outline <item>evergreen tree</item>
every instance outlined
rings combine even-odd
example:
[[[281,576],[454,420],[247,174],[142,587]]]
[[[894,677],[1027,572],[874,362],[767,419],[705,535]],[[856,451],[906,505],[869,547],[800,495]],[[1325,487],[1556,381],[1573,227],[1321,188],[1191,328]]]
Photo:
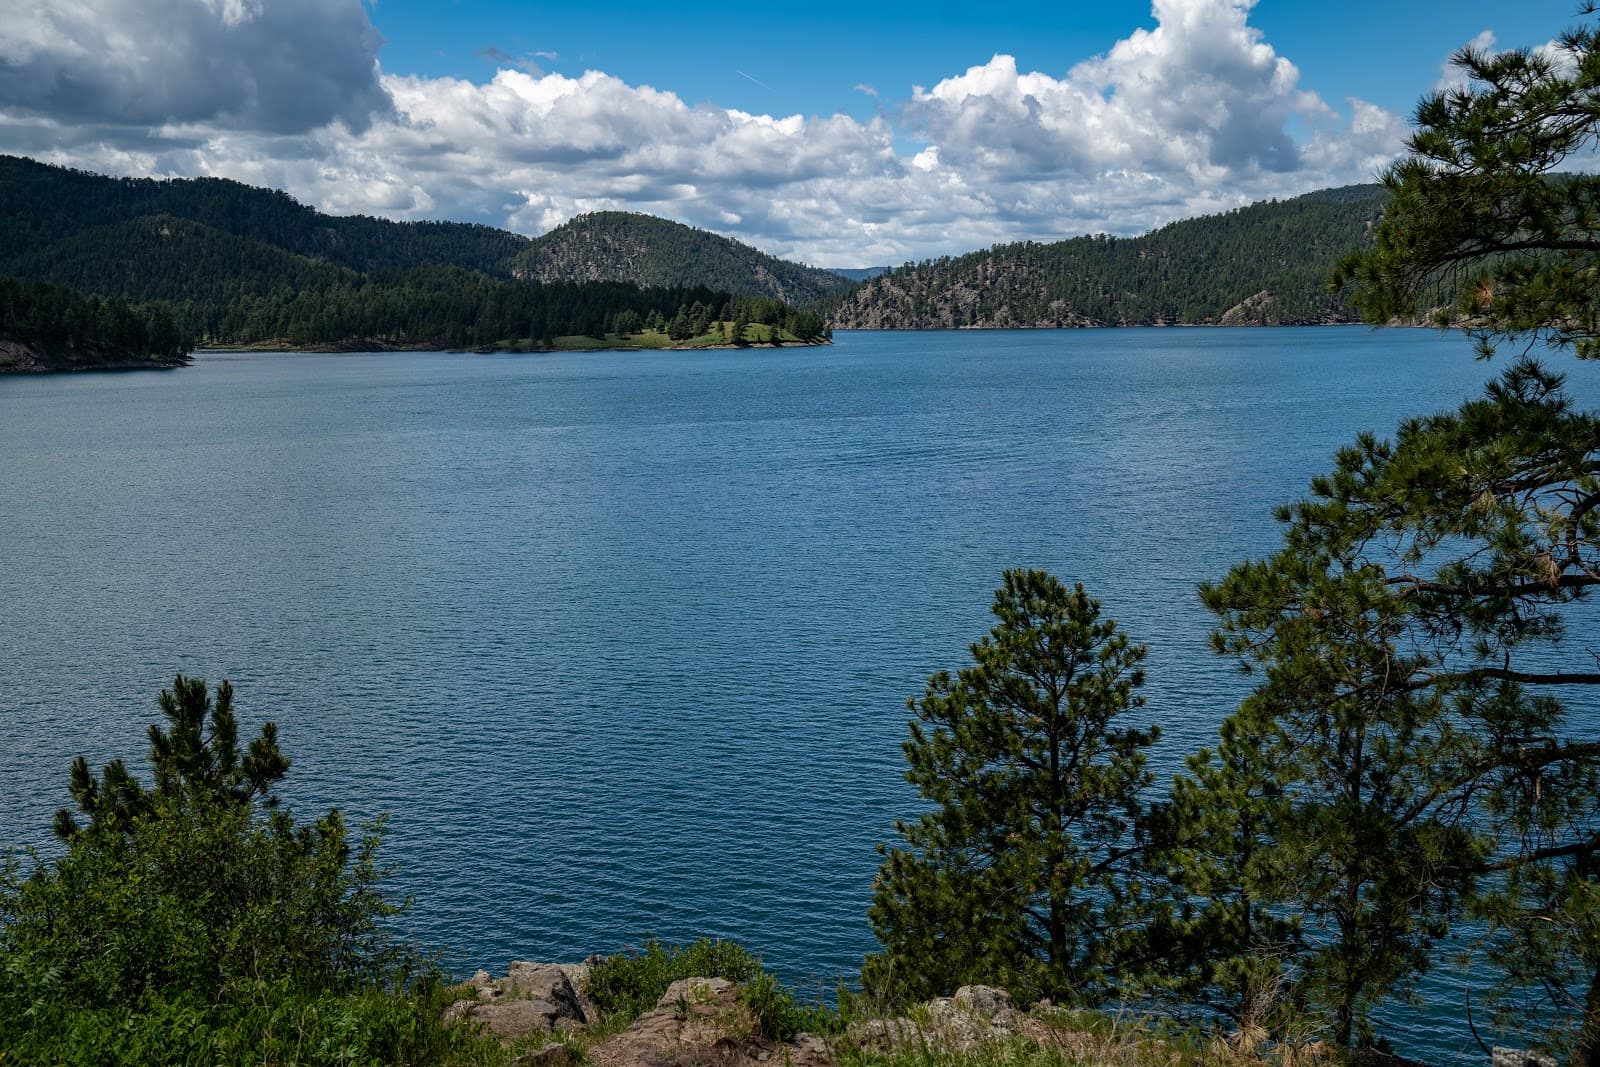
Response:
[[[1452,58],[1466,79],[1462,87],[1433,93],[1418,105],[1410,155],[1382,175],[1392,198],[1369,250],[1351,255],[1342,263],[1334,284],[1353,286],[1353,300],[1370,322],[1432,309],[1441,324],[1462,323],[1477,334],[1486,353],[1496,340],[1530,333],[1574,346],[1580,357],[1600,356],[1600,293],[1594,281],[1600,269],[1600,176],[1557,172],[1569,156],[1590,149],[1600,129],[1600,29],[1585,26],[1563,34],[1552,49],[1515,49],[1497,53],[1468,46]]]
[[[1392,653],[1371,659],[1385,685],[1429,714],[1379,753],[1384,759],[1409,758],[1428,772],[1411,810],[1476,841],[1474,856],[1456,852],[1449,880],[1478,879],[1465,907],[1487,923],[1489,960],[1504,969],[1494,993],[1505,1018],[1556,1020],[1550,1040],[1590,1065],[1600,1047],[1600,799],[1590,784],[1600,779],[1600,743],[1574,735],[1559,694],[1600,682],[1589,651],[1565,641],[1573,607],[1600,579],[1600,417],[1574,409],[1560,378],[1530,360],[1518,360],[1478,398],[1451,412],[1404,422],[1393,442],[1365,437],[1339,454],[1334,473],[1313,483],[1313,496],[1290,510],[1285,552],[1250,572],[1238,570],[1208,595],[1228,616],[1225,640],[1235,651],[1270,651],[1274,613],[1299,612],[1311,626],[1324,629],[1334,597],[1264,592],[1276,582],[1285,591],[1335,582],[1319,572],[1334,558],[1349,572],[1364,574],[1374,615],[1381,611]]]
[[[1438,662],[1410,641],[1410,614],[1381,566],[1355,556],[1322,553],[1299,525],[1290,525],[1289,547],[1269,560],[1241,565],[1201,595],[1222,618],[1217,645],[1263,676],[1261,683],[1228,722],[1238,759],[1210,779],[1209,803],[1221,807],[1220,818],[1259,825],[1260,841],[1253,834],[1216,855],[1230,861],[1225,881],[1238,885],[1237,901],[1255,901],[1295,918],[1299,936],[1284,964],[1298,996],[1323,1015],[1335,1042],[1345,1048],[1372,1043],[1371,1011],[1386,998],[1406,991],[1426,972],[1474,882],[1488,844],[1460,815],[1471,781],[1463,772],[1479,755],[1477,733],[1456,711],[1449,687],[1416,685]],[[1247,939],[1237,946],[1246,960],[1259,954]],[[1259,843],[1273,849],[1269,863],[1259,862]],[[1238,738],[1249,738],[1252,748],[1239,749]]]
[[[1295,962],[1304,948],[1301,923],[1293,911],[1278,904],[1289,881],[1288,858],[1275,836],[1285,797],[1282,779],[1268,756],[1269,741],[1241,716],[1231,716],[1221,725],[1217,746],[1188,756],[1184,772],[1174,779],[1169,797],[1152,806],[1146,818],[1153,871],[1178,889],[1180,900],[1167,915],[1167,941],[1175,949],[1167,956],[1162,995],[1174,1015],[1228,1020],[1236,1032],[1261,1037],[1283,1032],[1303,1003],[1292,983]]]
[[[451,1039],[442,1029],[438,998],[407,994],[415,978],[427,985],[428,965],[391,936],[387,923],[400,909],[379,891],[378,826],[354,840],[336,809],[311,822],[298,821],[268,795],[289,766],[269,725],[241,752],[227,682],[209,702],[204,681],[180,677],[160,701],[167,726],[151,726],[151,786],[143,786],[116,760],[97,783],[77,760],[71,788],[89,822],[67,834],[64,849],[47,859],[36,854],[26,876],[15,862],[0,865],[0,1040],[24,1062],[38,1063],[290,1061],[312,1063],[431,1062]]]
[[[169,727],[151,724],[149,759],[154,776],[154,790],[146,790],[119,759],[104,766],[98,782],[81,756],[71,766],[71,793],[81,813],[89,818],[92,831],[124,828],[151,809],[157,797],[184,798],[206,803],[247,807],[258,800],[275,807],[274,785],[287,773],[289,762],[276,743],[276,723],[264,723],[260,736],[241,752],[231,686],[225,679],[217,688],[214,704],[202,680],[188,678],[177,674],[172,689],[161,691],[157,703]],[[58,836],[68,840],[80,831],[79,823],[68,809],[58,810],[54,827]]]
[[[1092,1004],[1111,994],[1113,981],[1127,995],[1141,955],[1138,915],[1142,892],[1137,827],[1141,792],[1150,782],[1145,753],[1158,731],[1115,726],[1114,719],[1141,704],[1143,646],[1132,645],[1080,586],[1070,590],[1041,570],[1007,570],[992,609],[998,623],[972,650],[974,662],[956,675],[934,674],[922,699],[912,699],[907,778],[932,807],[925,815],[896,824],[904,845],[885,849],[868,918],[885,951],[866,960],[862,983],[882,995],[915,998],[944,993],[970,981],[1001,984],[1027,1000],[1046,996]]]
[[[680,305],[668,326],[666,332],[670,340],[677,341],[687,340],[694,336],[694,329],[686,307]]]

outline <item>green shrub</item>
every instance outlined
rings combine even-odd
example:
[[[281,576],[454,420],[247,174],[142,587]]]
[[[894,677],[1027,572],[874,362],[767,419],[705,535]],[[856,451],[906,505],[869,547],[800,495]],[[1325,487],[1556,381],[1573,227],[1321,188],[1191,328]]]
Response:
[[[278,806],[271,790],[287,769],[270,723],[246,751],[239,748],[226,683],[213,707],[201,682],[180,678],[160,702],[170,728],[151,730],[154,787],[145,787],[117,760],[96,779],[80,759],[73,767],[72,792],[86,823],[64,812],[56,822],[67,851],[50,859],[33,852],[28,873],[14,857],[0,866],[0,1063],[216,1063],[405,1064],[433,1062],[461,1037],[444,1032],[439,1017],[446,996],[429,963],[391,937],[386,922],[401,909],[378,890],[385,872],[376,865],[382,822],[369,826],[353,846],[337,809],[307,824]]]
[[[760,960],[742,946],[733,942],[702,938],[687,946],[664,946],[654,938],[646,939],[642,953],[608,956],[590,969],[587,994],[605,1016],[618,1016],[630,1020],[653,1008],[672,982],[689,977],[719,977],[739,983],[749,981],[761,973]]]
[[[588,995],[611,1023],[624,1025],[655,1006],[672,982],[687,978],[722,978],[741,984],[741,1000],[752,1011],[761,1035],[776,1040],[786,1040],[798,1032],[833,1033],[843,1029],[840,1014],[821,1003],[804,1003],[787,987],[761,968],[760,959],[738,943],[702,938],[688,945],[664,946],[654,938],[646,940],[642,952],[608,957],[591,968],[587,988]]]
[[[831,1034],[843,1031],[844,1023],[840,1013],[819,1002],[803,1003],[794,992],[769,973],[762,972],[743,984],[740,997],[756,1018],[757,1027],[762,1036],[779,1041],[786,1041],[801,1032]]]

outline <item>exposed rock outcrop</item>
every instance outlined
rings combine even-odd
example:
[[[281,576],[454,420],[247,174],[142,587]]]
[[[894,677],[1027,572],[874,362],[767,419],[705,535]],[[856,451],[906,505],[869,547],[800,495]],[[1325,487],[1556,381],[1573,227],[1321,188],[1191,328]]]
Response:
[[[505,978],[495,980],[484,970],[477,971],[467,984],[475,992],[473,998],[457,1001],[446,1010],[446,1022],[476,1024],[486,1033],[509,1042],[540,1034],[568,1033],[599,1021],[599,1014],[584,992],[589,968],[581,964],[556,964],[510,961]]]
[[[783,1044],[760,1036],[756,1017],[740,998],[738,985],[722,978],[689,978],[674,982],[658,1001],[654,1009],[640,1016],[628,1029],[588,1049],[588,1060],[598,1067],[628,1067],[641,1064],[656,1067],[698,1067],[702,1065],[726,1065],[730,1067],[771,1063],[807,1067],[826,1067],[834,1062],[821,1038],[802,1034]]]

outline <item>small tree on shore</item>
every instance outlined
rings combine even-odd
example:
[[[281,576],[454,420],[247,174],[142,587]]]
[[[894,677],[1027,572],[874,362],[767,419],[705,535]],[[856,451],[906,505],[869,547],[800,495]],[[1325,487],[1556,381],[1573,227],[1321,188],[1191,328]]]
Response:
[[[974,662],[956,675],[934,674],[922,699],[912,699],[907,778],[933,807],[917,819],[895,824],[904,846],[885,849],[868,917],[885,951],[866,960],[862,984],[878,995],[899,999],[948,993],[961,984],[978,981],[1004,985],[1021,997],[1095,1002],[1107,996],[1113,978],[1125,982],[1139,950],[1135,916],[1141,892],[1137,830],[1141,792],[1151,781],[1145,753],[1158,731],[1114,726],[1117,717],[1141,705],[1143,646],[1133,645],[1079,585],[1071,590],[1042,570],[1008,570],[992,606],[998,624],[971,649]]]

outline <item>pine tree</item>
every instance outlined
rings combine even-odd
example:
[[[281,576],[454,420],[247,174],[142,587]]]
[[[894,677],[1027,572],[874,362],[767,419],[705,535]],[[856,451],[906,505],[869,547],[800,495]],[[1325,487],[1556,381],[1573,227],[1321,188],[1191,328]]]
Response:
[[[1497,341],[1532,333],[1575,348],[1580,357],[1600,356],[1600,292],[1594,281],[1600,268],[1600,178],[1592,173],[1563,172],[1563,161],[1591,149],[1600,128],[1600,28],[1582,27],[1563,33],[1552,48],[1493,51],[1469,46],[1456,53],[1452,62],[1466,77],[1464,86],[1434,93],[1419,102],[1410,155],[1389,168],[1381,178],[1392,196],[1370,248],[1345,258],[1334,284],[1352,286],[1352,299],[1370,322],[1432,310],[1440,324],[1462,324],[1478,335],[1484,353]]]
[[[1132,645],[1080,586],[1071,590],[1042,570],[1007,570],[992,609],[998,623],[972,650],[974,662],[956,675],[934,674],[922,699],[912,699],[907,778],[932,807],[924,816],[895,824],[904,845],[884,849],[869,919],[885,951],[867,959],[862,984],[883,995],[913,998],[948,992],[969,981],[1003,985],[1025,999],[1049,997],[1093,1004],[1107,995],[1115,978],[1130,992],[1131,962],[1138,957],[1140,793],[1150,782],[1145,753],[1158,731],[1114,726],[1113,720],[1141,704],[1143,646]]]
[[[90,819],[89,830],[124,830],[137,818],[149,811],[158,798],[186,798],[209,804],[246,808],[259,799],[269,808],[277,804],[271,790],[286,774],[290,763],[277,744],[276,723],[267,722],[245,751],[239,748],[232,686],[225,680],[217,686],[214,704],[202,679],[176,675],[172,689],[161,691],[157,703],[169,727],[151,724],[149,758],[154,777],[154,788],[146,789],[120,759],[106,765],[97,781],[82,756],[71,764],[71,793],[81,813]],[[58,836],[69,840],[81,830],[71,811],[60,808],[53,825]]]

